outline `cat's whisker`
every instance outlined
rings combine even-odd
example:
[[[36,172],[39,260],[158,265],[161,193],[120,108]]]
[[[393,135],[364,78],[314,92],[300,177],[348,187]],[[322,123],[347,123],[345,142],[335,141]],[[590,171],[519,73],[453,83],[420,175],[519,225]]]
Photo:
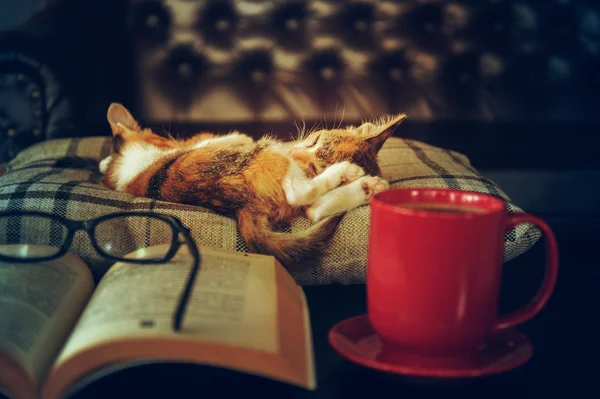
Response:
[[[337,113],[339,102],[336,102],[336,104],[334,112],[334,117],[333,122],[332,129],[335,129],[337,117]]]
[[[294,136],[291,132],[290,134],[292,137],[292,141],[296,141],[299,134],[299,128],[297,124],[296,120],[293,120],[293,123],[297,131],[296,136]]]
[[[296,142],[301,142],[304,138],[304,133],[306,128],[306,124],[303,118],[302,120],[302,128],[298,125],[296,121],[294,122],[296,126],[298,134],[297,137]]]
[[[334,112],[334,118],[333,122],[332,129],[336,129],[337,114],[339,102],[336,102],[336,106]]]
[[[305,139],[307,135],[307,129],[306,122],[303,118],[302,123],[303,121],[303,126],[302,128],[300,142],[304,140],[306,140]]]
[[[293,136],[295,135],[291,132],[289,132],[290,140],[292,142],[296,142],[296,136]]]
[[[336,101],[336,105],[334,111],[332,128],[330,129],[329,126],[327,119],[326,114],[324,114],[325,120],[324,130],[332,130],[336,128],[335,127],[337,117],[337,113],[338,107],[340,103],[339,101]]]
[[[302,128],[300,126],[296,120],[294,120],[294,124],[296,127],[298,133],[295,141],[298,143],[302,142],[307,136],[306,122],[303,117],[301,120],[302,124]]]
[[[344,103],[342,110],[342,115],[337,128],[336,129],[340,129],[342,125],[345,114],[345,105]],[[335,126],[333,127],[335,128]]]
[[[321,128],[321,126],[320,122],[315,122],[315,123],[312,128],[307,131],[306,134],[307,137],[314,132],[320,128]]]

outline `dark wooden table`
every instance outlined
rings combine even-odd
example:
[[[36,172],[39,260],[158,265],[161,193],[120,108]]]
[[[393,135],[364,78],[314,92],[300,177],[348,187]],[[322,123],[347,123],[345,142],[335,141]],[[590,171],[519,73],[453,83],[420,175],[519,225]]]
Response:
[[[554,294],[547,307],[533,320],[521,326],[520,330],[526,333],[534,345],[534,356],[527,364],[516,370],[492,377],[454,382],[418,381],[403,377],[375,372],[355,365],[343,359],[332,350],[327,341],[327,332],[338,321],[365,312],[365,285],[343,286],[305,287],[311,314],[318,381],[318,390],[311,392],[227,371],[222,371],[196,366],[174,365],[167,367],[159,365],[147,366],[107,377],[83,389],[74,397],[81,398],[106,398],[115,397],[142,398],[208,398],[239,397],[243,395],[282,398],[412,398],[434,397],[441,398],[452,396],[463,398],[540,398],[553,393],[569,393],[573,397],[598,397],[600,345],[600,266],[593,254],[599,243],[587,233],[577,236],[566,231],[559,239],[561,264],[559,280]],[[526,304],[537,289],[543,272],[544,243],[539,242],[530,251],[505,265],[501,298],[501,311],[508,311]]]

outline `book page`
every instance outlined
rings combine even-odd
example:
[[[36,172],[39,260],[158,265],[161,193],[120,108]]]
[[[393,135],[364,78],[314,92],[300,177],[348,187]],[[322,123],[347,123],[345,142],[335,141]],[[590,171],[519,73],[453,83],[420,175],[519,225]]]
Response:
[[[308,312],[302,291],[288,274],[281,278],[283,268],[271,257],[210,248],[200,247],[202,262],[193,287],[181,331],[173,331],[173,318],[177,303],[192,265],[188,249],[184,245],[169,263],[136,265],[117,262],[103,277],[58,359],[43,397],[54,398],[64,395],[66,389],[101,368],[121,362],[127,363],[148,360],[205,363],[279,379],[313,389],[315,384]],[[142,258],[166,249],[159,247],[139,251]]]
[[[251,263],[249,257],[233,256],[210,249],[202,249],[202,266],[197,275],[184,318],[181,333],[175,334],[172,328],[173,318],[178,301],[191,267],[191,263],[187,248],[183,247],[172,261],[167,264],[149,265],[136,265],[121,263],[114,264],[102,279],[60,357],[62,359],[96,341],[100,342],[126,338],[166,336],[170,339],[188,339],[195,337],[207,342],[237,346],[274,353],[278,347],[276,319],[276,290],[273,264],[266,258],[260,258]]]
[[[61,258],[52,261],[36,263],[13,263],[0,261],[0,350],[21,365],[37,385],[43,378],[70,332],[93,290],[93,279],[91,273],[83,261],[71,254],[67,254]],[[36,254],[54,252],[54,247],[23,245],[2,245],[2,254]]]

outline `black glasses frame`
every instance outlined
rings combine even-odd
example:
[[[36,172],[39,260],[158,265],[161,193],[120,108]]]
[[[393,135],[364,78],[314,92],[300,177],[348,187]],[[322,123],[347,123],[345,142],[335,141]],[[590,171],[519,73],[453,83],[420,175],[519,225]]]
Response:
[[[182,245],[186,244],[193,259],[193,264],[178,302],[173,320],[173,328],[176,332],[180,330],[193,285],[201,263],[201,256],[188,228],[177,218],[173,216],[141,211],[117,212],[104,215],[94,219],[78,221],[68,219],[54,214],[36,211],[0,211],[0,218],[7,217],[14,217],[33,216],[46,218],[61,224],[67,229],[67,234],[62,245],[57,252],[49,256],[26,258],[11,257],[0,254],[0,260],[4,261],[20,263],[42,262],[60,258],[68,252],[76,232],[82,230],[86,232],[96,252],[100,255],[112,261],[136,264],[158,264],[167,262],[175,256]],[[103,251],[98,244],[95,238],[94,231],[99,224],[108,220],[124,218],[125,217],[147,217],[160,220],[168,224],[173,232],[170,247],[164,257],[157,259],[139,259],[115,257]],[[179,233],[185,238],[182,242],[179,238]]]

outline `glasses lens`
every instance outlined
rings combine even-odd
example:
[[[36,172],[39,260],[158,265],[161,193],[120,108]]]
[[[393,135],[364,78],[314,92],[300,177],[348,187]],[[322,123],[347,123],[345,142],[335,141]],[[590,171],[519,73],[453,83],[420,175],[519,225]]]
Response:
[[[173,229],[169,223],[156,217],[142,216],[129,216],[123,217],[121,216],[105,220],[97,224],[94,230],[94,237],[99,248],[106,255],[121,259],[132,258],[158,260],[164,260],[173,243]]]
[[[54,255],[59,252],[66,239],[68,230],[62,223],[47,217],[41,216],[16,215],[14,216],[0,216],[0,254],[9,257],[19,258],[36,259]]]

